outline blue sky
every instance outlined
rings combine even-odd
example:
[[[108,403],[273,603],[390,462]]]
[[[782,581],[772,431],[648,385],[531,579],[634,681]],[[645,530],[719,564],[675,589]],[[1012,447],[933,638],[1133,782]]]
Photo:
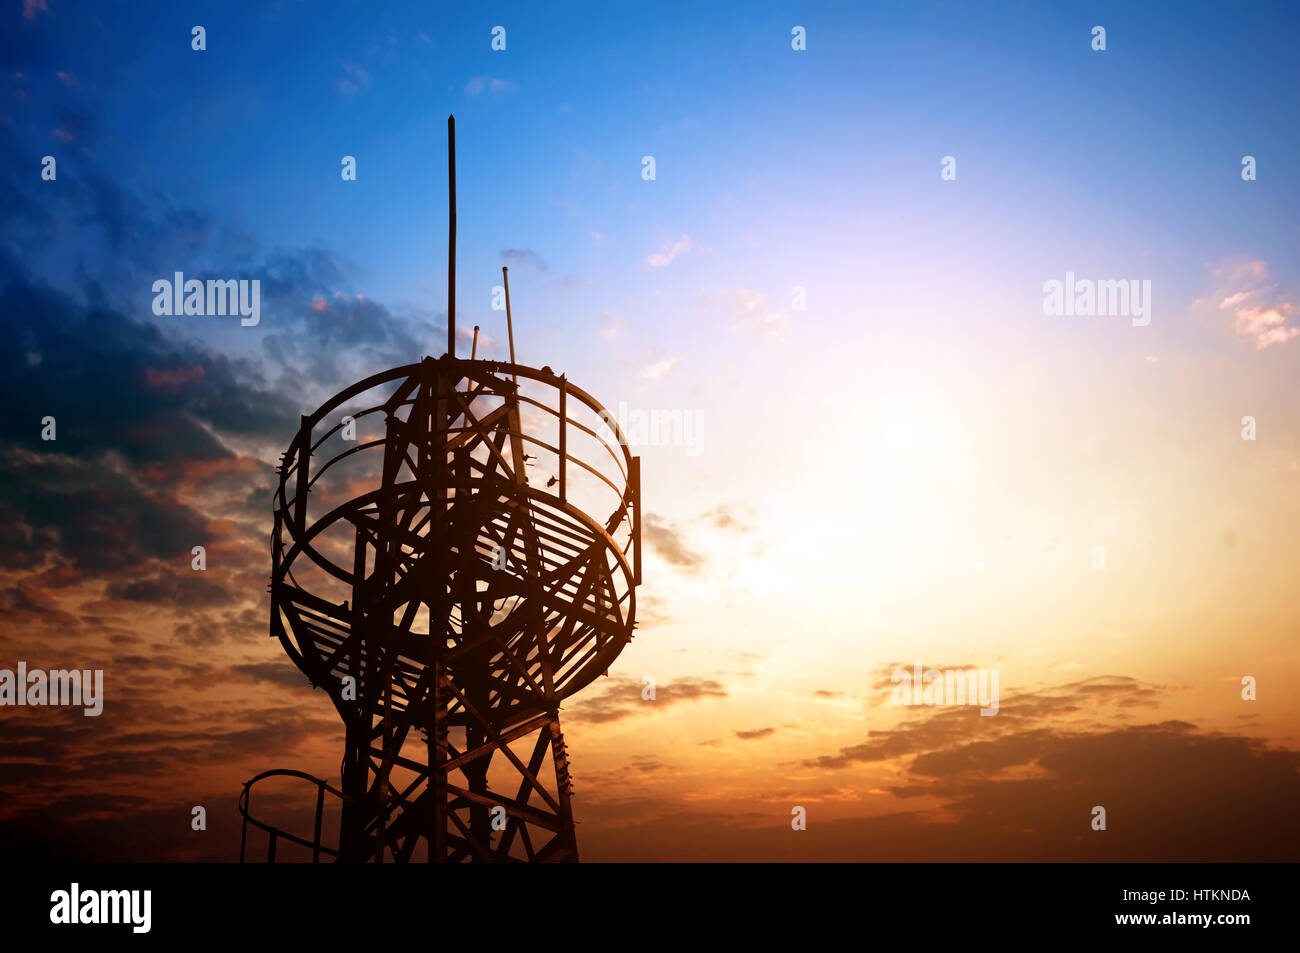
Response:
[[[69,173],[85,160],[126,188],[199,209],[266,248],[324,247],[353,267],[349,290],[438,309],[445,293],[445,115],[459,114],[462,311],[489,324],[500,317],[484,310],[504,248],[529,249],[547,263],[548,275],[526,290],[525,336],[533,323],[573,322],[622,307],[623,294],[645,298],[634,317],[655,327],[699,320],[698,288],[715,279],[784,295],[786,283],[822,289],[819,325],[837,330],[860,321],[835,274],[889,274],[918,257],[997,252],[1007,273],[1028,255],[1040,271],[1061,255],[1149,254],[1180,291],[1202,277],[1194,270],[1229,242],[1269,255],[1281,272],[1295,274],[1296,189],[1284,165],[1296,153],[1295,80],[1287,30],[1267,28],[1287,6],[1094,4],[714,5],[685,14],[669,5],[567,5],[560,11],[506,4],[470,11],[397,3],[376,16],[368,5],[279,3],[260,16],[218,4],[184,9],[154,4],[69,17],[14,59],[40,58],[23,83],[31,99],[9,116],[29,149],[48,149],[60,107],[84,113],[89,128],[62,150]],[[672,290],[642,265],[644,257],[684,234],[710,254],[682,262]],[[937,182],[938,157],[958,156],[960,197]],[[1236,169],[1243,153],[1258,156],[1262,176],[1245,194]],[[791,24],[807,26],[810,49],[797,55],[788,48]],[[1088,31],[1095,22],[1108,26],[1108,51],[1091,52]],[[189,27],[201,21],[209,33],[206,53],[189,49]],[[359,180],[344,184],[338,174],[342,155],[358,157]],[[506,52],[491,51],[489,30],[499,22],[508,30]],[[658,181],[640,181],[640,156],[656,156]],[[11,37],[14,44],[41,28],[39,13]],[[74,78],[72,90],[54,79],[59,70]]]

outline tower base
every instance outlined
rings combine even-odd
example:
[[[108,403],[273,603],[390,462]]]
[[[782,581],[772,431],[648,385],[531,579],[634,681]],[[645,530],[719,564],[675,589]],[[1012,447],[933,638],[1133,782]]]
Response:
[[[245,861],[249,825],[269,833],[267,862],[276,861],[277,844],[291,843],[311,850],[313,863],[324,859],[355,863],[428,861],[438,863],[477,862],[578,862],[576,834],[571,807],[572,789],[566,749],[557,713],[543,713],[500,732],[490,728],[464,729],[465,743],[457,745],[445,737],[430,744],[429,761],[437,765],[431,790],[426,766],[399,756],[384,760],[382,749],[370,749],[370,758],[350,762],[368,775],[369,787],[350,796],[346,762],[343,792],[300,771],[271,770],[245,783],[239,806],[244,819],[240,861]],[[263,777],[286,776],[308,780],[317,786],[315,824],[313,836],[293,834],[253,817],[249,808],[252,787]],[[321,828],[326,793],[342,801],[340,833],[337,848],[322,843]]]

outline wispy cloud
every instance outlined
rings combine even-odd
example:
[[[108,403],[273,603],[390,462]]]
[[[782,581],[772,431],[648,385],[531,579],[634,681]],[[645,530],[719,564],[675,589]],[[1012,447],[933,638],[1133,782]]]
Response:
[[[754,509],[747,505],[741,505],[721,504],[703,515],[700,519],[710,521],[716,528],[744,533],[752,531],[753,526],[747,521],[756,515]]]
[[[638,714],[653,714],[673,705],[712,697],[725,698],[729,696],[724,686],[716,680],[686,677],[656,685],[653,699],[645,698],[645,684],[636,678],[615,676],[602,683],[605,687],[604,692],[594,693],[574,706],[566,716],[575,721],[601,723],[619,720]]]
[[[477,96],[486,91],[497,94],[509,93],[519,90],[517,84],[509,80],[487,76],[473,76],[466,84],[463,91],[467,96]]]
[[[618,337],[623,327],[628,323],[626,318],[606,311],[597,319],[600,326],[600,336],[607,340],[612,340]]]
[[[736,319],[731,327],[747,329],[763,335],[776,335],[784,325],[785,315],[770,306],[763,294],[741,286],[737,291],[733,302],[732,315]]]
[[[684,233],[678,240],[671,242],[665,242],[661,247],[660,251],[649,255],[645,260],[646,265],[651,268],[665,267],[681,255],[690,251],[693,246],[690,236]]]
[[[501,252],[500,258],[503,263],[510,267],[529,267],[541,273],[549,273],[549,267],[546,261],[536,253],[528,249],[508,249]]]
[[[351,61],[339,61],[339,65],[346,75],[338,79],[336,85],[339,92],[346,97],[351,97],[368,88],[372,82],[371,74],[359,64]]]
[[[650,548],[661,558],[676,568],[693,571],[703,565],[703,558],[688,548],[684,543],[676,526],[659,518],[653,514],[647,513],[644,518],[642,527],[643,537]]]
[[[678,364],[680,359],[675,357],[666,358],[653,362],[642,370],[639,375],[642,379],[651,380],[661,379],[669,374],[675,369]]]

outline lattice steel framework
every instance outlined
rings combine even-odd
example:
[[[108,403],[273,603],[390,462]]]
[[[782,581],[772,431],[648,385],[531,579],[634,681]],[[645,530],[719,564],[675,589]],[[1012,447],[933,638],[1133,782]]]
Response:
[[[305,418],[281,465],[272,542],[271,631],[314,685],[327,691],[346,724],[339,858],[344,861],[577,860],[568,760],[559,721],[559,703],[605,672],[632,636],[640,561],[639,458],[631,456],[614,421],[594,399],[547,368],[445,357],[391,370],[354,384]],[[240,807],[247,819],[247,786]]]

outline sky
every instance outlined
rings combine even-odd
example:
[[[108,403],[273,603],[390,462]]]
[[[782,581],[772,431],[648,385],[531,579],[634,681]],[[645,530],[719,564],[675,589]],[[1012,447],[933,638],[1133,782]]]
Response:
[[[636,638],[611,670],[561,710],[575,775],[579,849],[588,860],[1295,860],[1300,852],[1297,612],[1293,569],[1300,557],[1300,348],[1295,6],[1283,3],[1017,3],[606,5],[297,3],[104,6],[30,0],[8,5],[0,38],[0,666],[104,668],[105,712],[0,708],[0,841],[10,853],[90,859],[234,859],[239,784],[271,766],[337,778],[342,723],[268,635],[267,549],[275,466],[301,415],[360,377],[446,350],[446,116],[457,120],[459,334],[480,325],[480,356],[507,357],[505,313],[492,307],[502,265],[509,266],[518,360],[561,372],[613,410],[678,412],[697,426],[689,438],[641,446],[646,555]],[[997,670],[1000,711],[891,705],[891,672],[911,666]],[[261,280],[261,321],[153,313],[154,281],[184,275]],[[1150,281],[1150,318],[1045,314],[1045,283],[1067,278]],[[207,807],[208,830],[191,830],[191,806]],[[192,546],[206,546],[208,569],[191,570]]]

